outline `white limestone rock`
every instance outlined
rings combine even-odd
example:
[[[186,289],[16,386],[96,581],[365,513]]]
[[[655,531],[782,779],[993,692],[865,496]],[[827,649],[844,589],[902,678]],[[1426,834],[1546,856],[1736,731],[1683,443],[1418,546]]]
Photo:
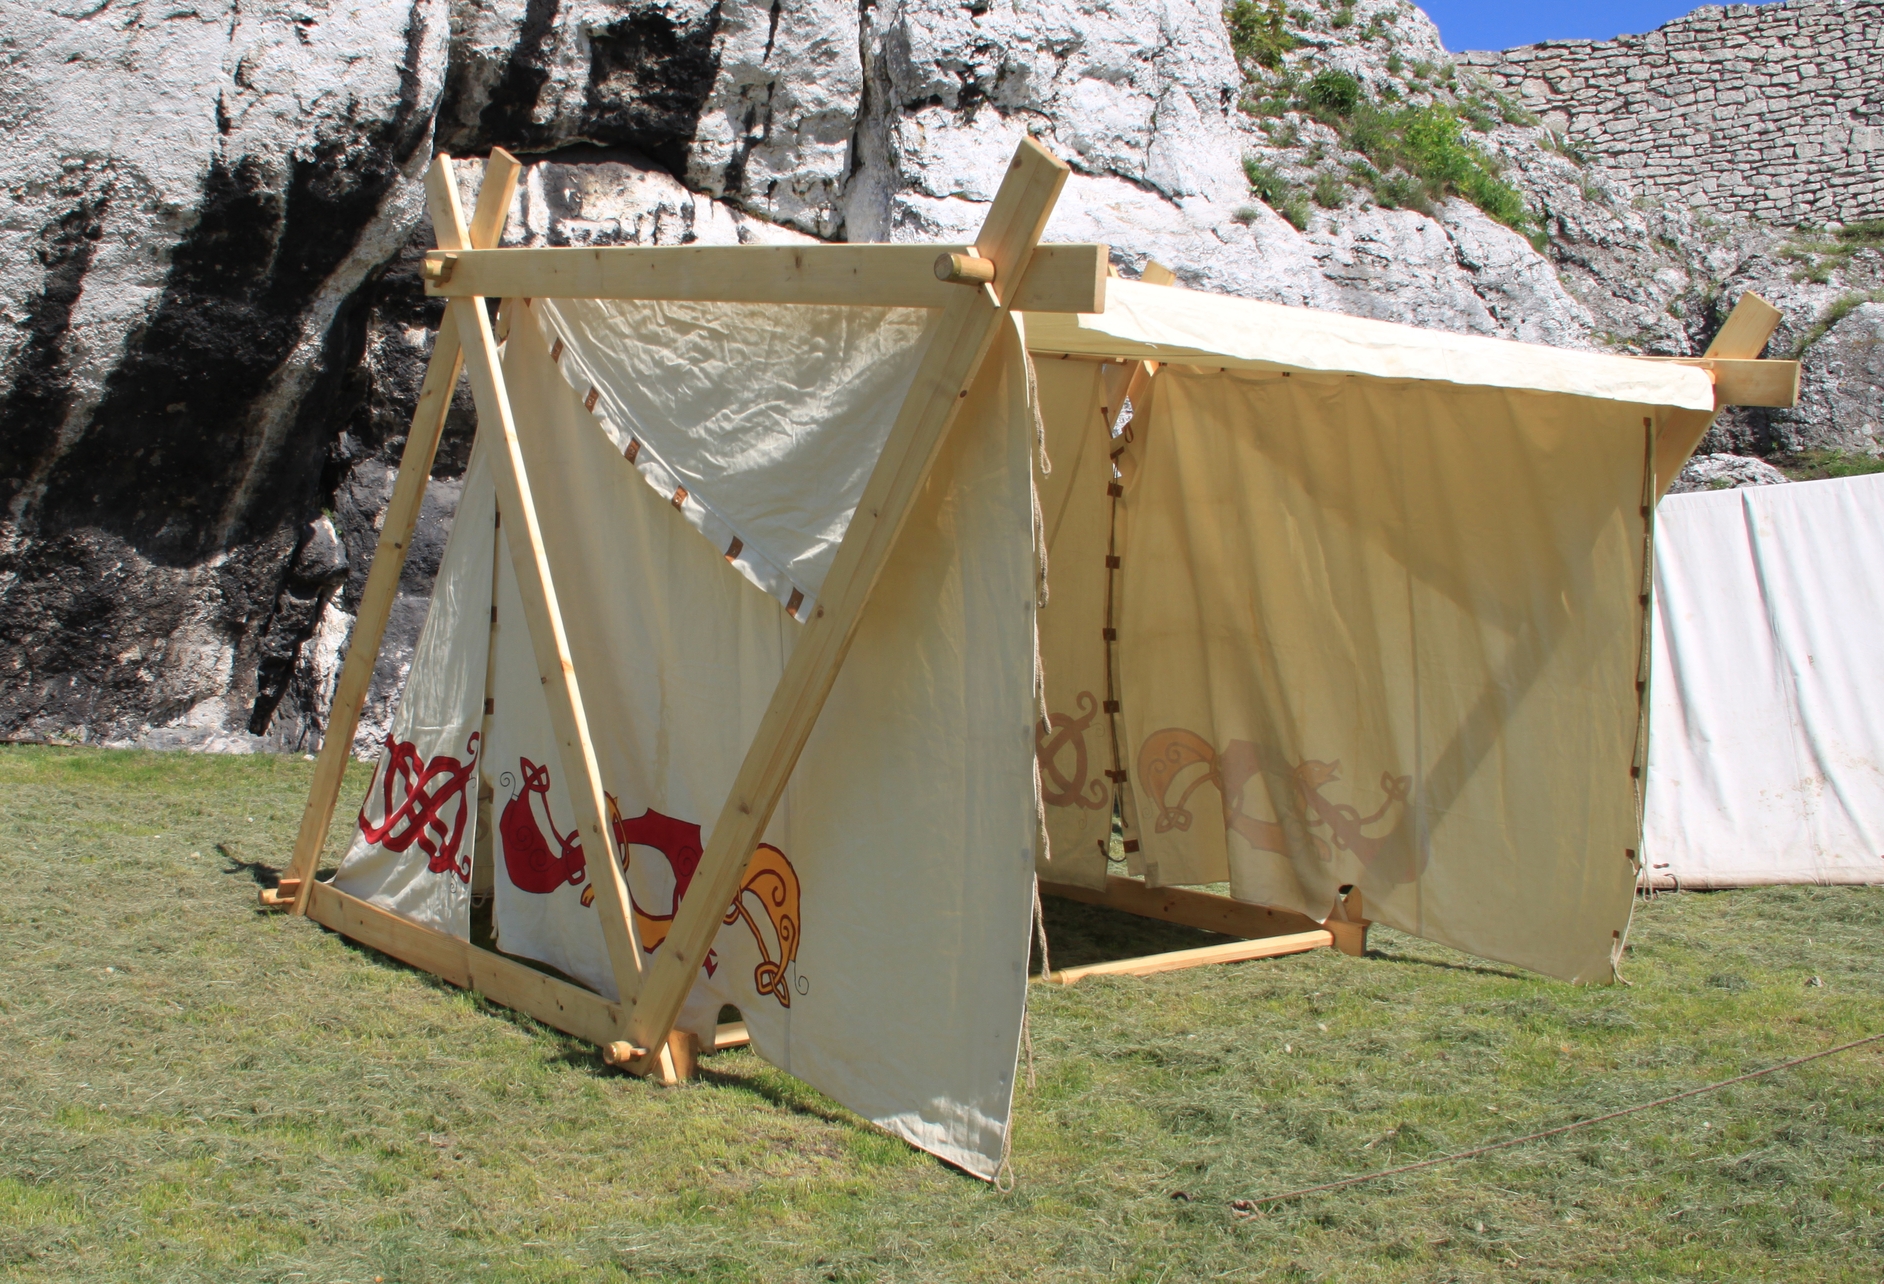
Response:
[[[1872,455],[1884,453],[1884,302],[1864,302],[1849,311],[1808,348],[1798,408],[1788,416],[1789,426],[1816,446]]]
[[[1787,315],[1772,351],[1805,346],[1805,394],[1798,410],[1723,413],[1705,450],[1739,456],[1824,445],[1874,450],[1880,417],[1876,303],[1856,308],[1809,344],[1838,301],[1884,292],[1884,255],[1869,249],[1805,271],[1792,233],[1658,197],[1647,172],[1601,167],[1564,150],[1562,112],[1537,122],[1503,106],[1468,137],[1500,158],[1549,238],[1543,251],[1461,199],[1421,212],[1383,208],[1336,132],[1297,111],[1266,118],[1244,108],[1283,89],[1276,74],[1236,65],[1217,0],[396,0],[156,9],[143,0],[55,0],[53,8],[9,14],[0,83],[0,299],[0,728],[134,742],[307,748],[317,742],[439,313],[416,274],[429,237],[416,178],[434,147],[471,157],[503,144],[527,162],[506,243],[568,245],[966,239],[980,226],[1015,143],[1030,133],[1073,166],[1048,238],[1106,242],[1127,275],[1157,258],[1192,288],[1560,346],[1670,355],[1699,351],[1743,290],[1759,290]],[[1480,71],[1447,55],[1430,21],[1404,0],[1290,7],[1301,44],[1285,61],[1298,83],[1334,67],[1389,106],[1459,103]],[[471,409],[462,394],[451,415],[362,726],[362,748],[384,732],[423,618],[470,442]],[[1243,158],[1267,167],[1295,194],[1274,211],[1251,193]]]
[[[1711,453],[1694,455],[1669,487],[1670,494],[1788,483],[1790,479],[1774,466],[1759,458],[1725,453]]]

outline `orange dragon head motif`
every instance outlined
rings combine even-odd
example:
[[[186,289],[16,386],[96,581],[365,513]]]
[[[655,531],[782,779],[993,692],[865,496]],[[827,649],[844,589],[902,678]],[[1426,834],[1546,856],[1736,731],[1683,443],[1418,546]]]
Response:
[[[648,809],[635,818],[624,818],[614,795],[606,795],[609,818],[630,895],[631,909],[643,950],[653,952],[667,938],[675,913],[697,869],[703,849],[701,826]],[[784,1008],[792,1005],[788,975],[797,955],[800,936],[800,882],[792,863],[779,848],[764,843],[755,851],[722,923],[728,925],[744,920],[757,945],[762,960],[754,970],[754,985],[760,994],[773,996]],[[663,877],[641,877],[633,867],[636,848],[651,849],[664,859]],[[592,903],[592,889],[583,896],[584,904]],[[643,898],[653,898],[654,904],[643,905]],[[710,956],[709,970],[718,965]]]

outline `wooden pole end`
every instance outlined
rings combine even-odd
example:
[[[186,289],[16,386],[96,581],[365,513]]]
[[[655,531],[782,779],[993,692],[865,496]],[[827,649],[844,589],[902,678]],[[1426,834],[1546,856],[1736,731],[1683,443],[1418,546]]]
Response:
[[[943,252],[935,261],[934,270],[938,279],[950,283],[972,285],[991,284],[996,278],[996,265],[992,260],[962,253]]]

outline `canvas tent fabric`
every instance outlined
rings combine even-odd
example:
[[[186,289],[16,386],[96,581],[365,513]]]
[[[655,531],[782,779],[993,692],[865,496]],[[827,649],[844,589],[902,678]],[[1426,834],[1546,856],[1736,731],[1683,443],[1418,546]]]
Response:
[[[814,603],[848,520],[913,378],[928,320],[926,309],[777,306],[565,299],[533,301],[562,372],[587,402],[616,448],[629,456],[646,481],[756,585],[801,611]]]
[[[1869,476],[1669,496],[1658,514],[1654,655],[1645,848],[1651,883],[1696,888],[1788,883],[1884,883],[1884,693],[1876,644],[1884,627],[1884,476]]]
[[[493,554],[489,517],[496,501],[488,451],[477,444],[468,463],[458,511],[472,519],[453,523],[404,690],[356,821],[352,844],[335,877],[336,888],[448,935],[468,940],[473,855],[479,840],[477,798],[483,743],[482,709],[489,648],[488,618]]]
[[[875,1122],[978,1175],[991,1178],[1004,1152],[1024,997],[1035,818],[1032,784],[1033,567],[1028,455],[1032,418],[1019,342],[1010,334],[945,449],[867,612],[849,657],[682,1015],[682,1026],[710,1038],[722,1004],[737,1006],[760,1054]],[[697,517],[652,487],[591,410],[595,380],[635,410],[643,441],[684,441],[700,405],[664,410],[633,398],[646,368],[621,358],[636,333],[652,348],[665,339],[632,305],[603,305],[578,325],[536,303],[514,311],[503,363],[531,476],[554,480],[555,503],[538,503],[544,542],[566,610],[566,624],[644,946],[657,946],[788,655],[797,627],[778,594],[703,538]],[[485,639],[496,638],[483,770],[493,784],[496,945],[555,967],[610,998],[615,991],[507,549],[497,535],[495,503],[480,492],[458,510],[444,579],[484,585],[481,599],[448,606],[463,651],[438,667],[483,700]],[[815,593],[814,556],[789,556],[844,524],[853,460],[831,481],[829,442],[776,451],[762,474],[802,514],[758,552]],[[730,386],[780,347],[780,326],[823,319],[728,308],[715,320],[723,363],[711,374]],[[767,488],[717,490],[706,472],[697,479],[702,505],[741,532],[763,532],[779,510]],[[868,397],[826,424],[839,437],[881,441],[882,403]],[[374,901],[395,909],[349,860],[340,876]],[[879,318],[878,347],[911,344],[894,319]],[[834,385],[854,377],[845,361],[832,361],[820,376]]]
[[[1486,956],[1575,979],[1604,979],[1633,884],[1647,501],[1705,424],[1713,401],[1704,373],[1113,282],[1103,314],[1008,319],[870,600],[847,658],[682,1013],[682,1027],[709,1034],[721,1004],[738,1006],[760,1053],[866,1117],[985,1178],[1004,1155],[1026,987],[1032,873],[1102,887],[1115,812],[1152,883],[1229,883],[1232,895],[1324,918],[1341,886],[1361,885],[1370,917]],[[508,302],[503,372],[639,935],[658,949],[911,380],[935,316],[916,310],[534,299]],[[396,730],[412,751],[384,758],[363,816],[374,833],[416,793],[398,763],[469,760],[489,788],[496,944],[616,995],[512,559],[514,536],[477,452]],[[469,874],[431,870],[423,847],[362,836],[337,877],[343,891],[465,938]],[[459,770],[414,806],[443,815],[478,783]],[[1125,416],[1122,375],[1143,360],[1165,362]],[[1048,605],[1038,608],[1037,545],[1049,554]]]
[[[1636,780],[1647,536],[1643,505],[1689,453],[1713,406],[1708,377],[1696,370],[1461,336],[1118,281],[1102,314],[1029,318],[1053,458],[1070,476],[1044,493],[1053,558],[1053,596],[1040,618],[1050,723],[1041,733],[1052,857],[1039,871],[1056,881],[1102,885],[1105,867],[1093,831],[1110,829],[1109,794],[1116,789],[1136,869],[1155,885],[1228,884],[1232,896],[1325,919],[1342,887],[1359,886],[1372,919],[1485,956],[1573,980],[1606,980],[1628,913],[1640,827]],[[1106,384],[1088,357],[1165,362],[1117,438]],[[1117,551],[1116,605],[1108,618],[1101,555]],[[1111,663],[1119,718],[1093,715]]]

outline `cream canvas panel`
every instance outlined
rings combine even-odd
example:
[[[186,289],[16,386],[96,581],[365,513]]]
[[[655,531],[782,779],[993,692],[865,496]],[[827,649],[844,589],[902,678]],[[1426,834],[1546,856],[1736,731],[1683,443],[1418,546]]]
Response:
[[[881,576],[848,658],[792,780],[793,836],[819,875],[814,926],[812,872],[806,872],[806,928],[798,965],[809,992],[795,1013],[790,1046],[764,1055],[866,1116],[985,1179],[994,1176],[1005,1144],[1026,994],[1036,822],[1032,775],[1035,578],[1029,457],[1033,430],[1022,352],[1011,328],[998,339]]]
[[[1052,471],[1038,483],[1049,559],[1049,601],[1039,615],[1040,646],[1050,727],[1036,723],[1035,742],[1050,845],[1036,866],[1042,879],[1103,889],[1106,877],[1106,851],[1114,809],[1113,784],[1104,773],[1114,767],[1110,719],[1104,708],[1108,689],[1104,640],[1111,466],[1103,365],[1094,362],[1044,359],[1036,363],[1038,396]],[[1110,372],[1119,383],[1119,368]]]
[[[1120,279],[1108,280],[1105,311],[1094,314],[1029,314],[1029,347],[1038,355],[1069,353],[1177,362],[1219,368],[1361,375],[1378,379],[1434,381],[1466,386],[1561,394],[1642,405],[1679,408],[1711,415],[1714,409],[1713,383],[1705,371],[1683,366],[1470,335]]]
[[[1359,885],[1370,917],[1412,933],[1569,980],[1604,980],[1630,905],[1637,829],[1632,765],[1638,722],[1635,684],[1642,640],[1644,426],[1638,407],[1425,384],[1193,372],[1163,369],[1127,475],[1122,635],[1123,701],[1147,868],[1159,883],[1229,880],[1234,896],[1325,917],[1342,885]]]
[[[683,1011],[682,1026],[707,1034],[722,1004],[738,1006],[760,1054],[874,1121],[984,1177],[994,1173],[1005,1139],[1025,981],[1033,809],[1030,774],[1031,554],[1025,384],[1010,373],[970,405],[885,573],[824,713]],[[544,333],[519,323],[505,353],[506,373],[606,791],[644,945],[659,945],[801,625],[743,577],[625,460],[551,362]],[[500,584],[497,689],[490,771],[498,778],[497,932],[502,949],[549,962],[606,994],[614,993],[558,761],[551,758],[534,794],[522,759],[542,770],[552,741],[508,573]],[[774,479],[784,489],[797,483],[783,464]]]
[[[480,729],[490,634],[495,492],[488,451],[474,448],[407,681],[358,818],[353,843],[332,881],[338,889],[434,929],[468,940],[471,863],[477,843],[477,784],[482,755]]]
[[[574,299],[532,301],[565,378],[591,406],[603,428],[663,499],[673,500],[689,521],[752,582],[802,613],[819,591],[863,487],[914,376],[931,316],[928,310]],[[781,475],[795,479],[789,488],[777,484]]]
[[[1658,508],[1655,635],[1644,849],[1651,881],[1688,887],[1884,882],[1884,675],[1880,675],[1878,638],[1884,635],[1884,477],[1868,476],[1667,497]]]
[[[554,367],[543,330],[525,312],[515,318],[505,352],[505,373],[595,750],[617,843],[628,853],[626,872],[643,947],[658,947],[702,852],[702,829],[716,815],[780,674],[798,626],[778,603],[735,574],[674,507],[651,491]],[[486,770],[494,781],[497,840],[495,920],[500,948],[556,966],[612,999],[617,997],[566,785],[509,557],[500,560],[494,724]],[[762,924],[769,937],[796,935],[787,906]],[[719,999],[764,1015],[751,989]],[[788,828],[789,797],[767,838]]]

